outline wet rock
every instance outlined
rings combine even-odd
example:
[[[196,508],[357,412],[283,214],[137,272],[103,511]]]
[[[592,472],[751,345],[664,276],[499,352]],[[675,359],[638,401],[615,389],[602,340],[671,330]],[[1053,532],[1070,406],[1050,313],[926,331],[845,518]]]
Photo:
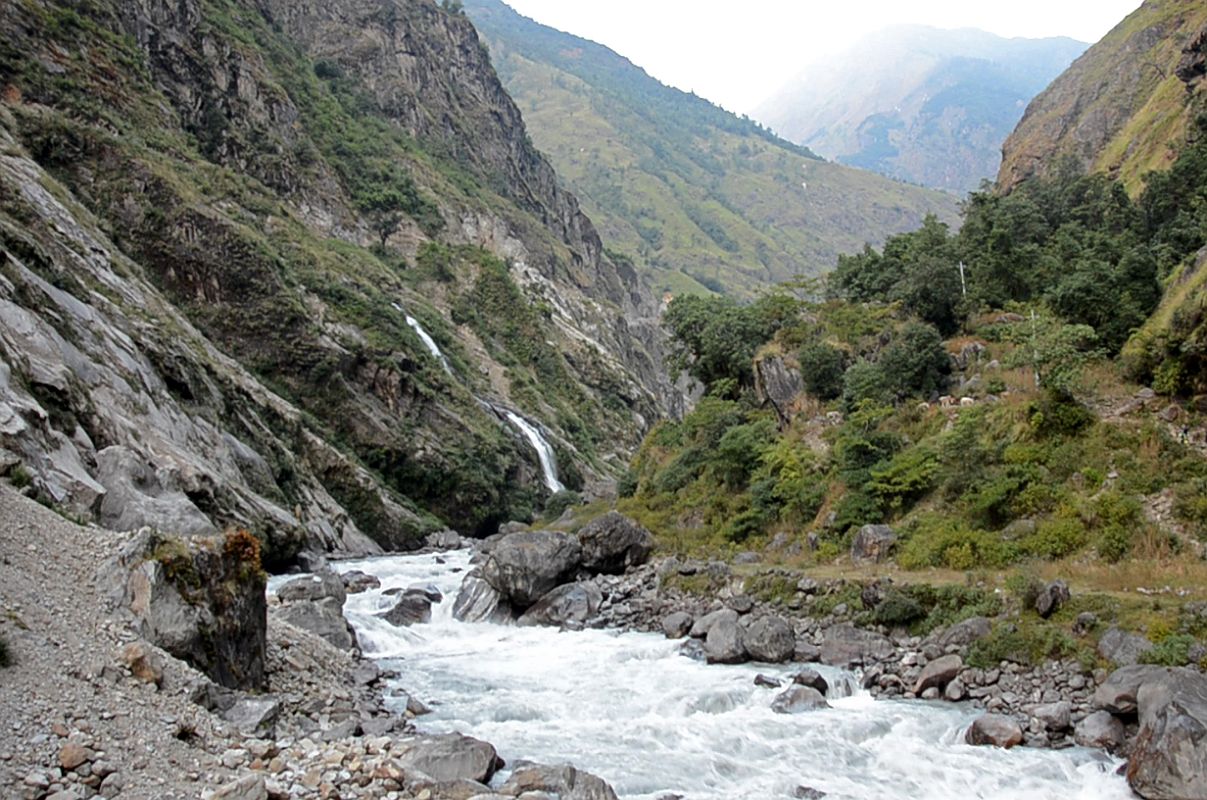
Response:
[[[730,618],[726,617],[719,620],[711,626],[705,639],[704,649],[708,663],[732,664],[741,663],[747,660],[748,656],[744,641],[744,634],[736,618]]]
[[[1011,717],[997,714],[986,714],[974,721],[965,734],[965,741],[969,744],[976,746],[990,745],[1008,749],[1023,742],[1023,732],[1017,721]]]
[[[462,538],[456,531],[445,529],[428,535],[425,539],[425,546],[441,550],[452,550],[461,548],[464,544]]]
[[[795,635],[791,624],[781,617],[775,616],[765,616],[756,620],[746,627],[742,635],[742,641],[747,652],[753,660],[770,663],[781,663],[791,660],[795,651]]]
[[[1141,683],[1137,698],[1140,728],[1132,742],[1127,774],[1129,784],[1136,793],[1151,800],[1189,800],[1207,797],[1207,676],[1188,668],[1172,668],[1151,675]]]
[[[345,589],[348,594],[356,594],[373,589],[380,588],[381,584],[379,579],[363,572],[354,570],[342,575],[342,579]]]
[[[414,594],[421,595],[433,604],[442,602],[444,598],[443,594],[439,588],[433,584],[429,583],[425,584],[414,584],[406,588],[405,594]]]
[[[773,677],[760,673],[755,676],[754,681],[754,685],[764,688],[779,688],[781,685],[781,681]]]
[[[400,627],[404,627],[416,624],[426,624],[430,622],[432,601],[424,594],[416,593],[405,593],[399,599],[392,609],[379,616],[391,624]]]
[[[920,673],[913,689],[914,693],[920,695],[927,690],[933,688],[938,692],[945,688],[959,673],[963,667],[962,658],[958,655],[946,655],[927,663]]]
[[[299,601],[274,609],[274,616],[296,627],[310,632],[322,638],[337,648],[344,650],[354,650],[357,645],[356,635],[343,614],[343,602],[333,598],[326,598],[315,601]]]
[[[720,621],[725,620],[737,622],[739,616],[737,612],[731,609],[722,609],[706,614],[695,621],[690,630],[690,636],[694,638],[705,638],[712,627]]]
[[[801,785],[796,787],[793,792],[793,797],[799,800],[820,800],[828,795],[826,792],[810,787]]]
[[[453,616],[456,620],[464,622],[501,622],[511,617],[510,605],[504,601],[501,594],[483,578],[478,570],[471,570],[464,579],[454,604]]]
[[[480,570],[482,577],[516,608],[526,609],[555,587],[572,579],[581,562],[582,551],[577,539],[564,533],[552,531],[525,531],[509,534],[497,543]]]
[[[329,567],[323,567],[313,574],[292,580],[279,587],[276,593],[278,598],[284,603],[303,601],[316,601],[328,598],[335,598],[341,605],[346,599],[346,591],[343,579]]]
[[[519,618],[517,624],[521,626],[543,625],[548,626],[564,626],[571,625],[580,627],[597,613],[602,602],[602,593],[593,583],[572,583],[555,588],[540,599]]]
[[[868,662],[887,658],[894,653],[895,648],[891,640],[884,636],[871,631],[860,629],[850,624],[845,623],[832,626],[824,631],[820,659],[825,664],[847,668],[862,665]]]
[[[519,763],[500,789],[501,794],[520,798],[532,792],[541,792],[561,800],[617,800],[617,796],[611,786],[597,776],[569,765],[550,766],[528,763]]]
[[[812,643],[797,639],[793,660],[802,663],[813,663],[821,660],[821,649]]]
[[[1105,710],[1113,714],[1126,716],[1137,712],[1137,695],[1142,684],[1165,673],[1165,668],[1151,665],[1131,665],[1115,670],[1095,691],[1092,701],[1093,708]]]
[[[1071,726],[1072,704],[1064,700],[1055,702],[1042,704],[1034,707],[1031,711],[1031,715],[1041,723],[1047,731],[1062,732],[1068,730]]]
[[[794,685],[775,697],[771,706],[773,712],[781,714],[796,714],[830,707],[822,694],[812,687],[799,685]]]
[[[486,783],[502,765],[494,747],[487,743],[458,733],[416,737],[396,743],[392,753],[393,758],[404,771],[416,771],[435,781],[444,782],[466,780]]]
[[[1153,645],[1148,639],[1140,635],[1126,632],[1116,627],[1111,627],[1100,637],[1097,648],[1101,656],[1119,666],[1128,666],[1137,664],[1141,655],[1152,649]]]
[[[888,556],[897,539],[895,532],[892,528],[886,525],[864,525],[857,533],[852,543],[850,552],[852,560],[856,562],[865,561],[879,562],[885,560]]]
[[[585,569],[594,573],[621,574],[631,567],[645,564],[653,550],[654,542],[652,534],[632,520],[617,512],[613,511],[589,523],[579,531],[578,538],[582,551],[582,564]]]
[[[802,670],[793,676],[793,683],[799,685],[806,686],[812,688],[824,696],[829,691],[829,684],[821,674],[815,670],[806,668]]]
[[[691,629],[693,624],[693,619],[691,615],[686,612],[678,611],[670,614],[665,617],[662,622],[662,629],[665,635],[669,639],[680,639],[687,635]]]
[[[1042,618],[1047,619],[1069,601],[1071,596],[1068,586],[1064,581],[1058,580],[1046,584],[1041,590],[1036,598],[1034,606],[1036,611]]]
[[[1081,746],[1102,749],[1112,752],[1118,751],[1124,743],[1126,738],[1126,731],[1123,723],[1108,711],[1100,710],[1089,714],[1076,725],[1074,732],[1074,742]]]

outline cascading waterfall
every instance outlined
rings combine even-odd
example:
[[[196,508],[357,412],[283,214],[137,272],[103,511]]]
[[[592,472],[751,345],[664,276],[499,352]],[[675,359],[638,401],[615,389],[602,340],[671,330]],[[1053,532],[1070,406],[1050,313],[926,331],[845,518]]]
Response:
[[[1058,751],[1018,748],[1010,750],[965,745],[961,734],[977,713],[961,705],[915,701],[874,701],[846,671],[817,667],[830,684],[829,709],[794,715],[774,714],[769,707],[778,690],[756,687],[752,679],[760,672],[788,681],[799,665],[706,665],[677,654],[678,644],[659,635],[601,630],[562,632],[551,628],[466,624],[452,620],[451,609],[472,554],[467,550],[432,555],[400,556],[340,563],[338,570],[362,570],[381,579],[381,588],[349,597],[344,611],[355,628],[365,653],[400,673],[397,684],[429,704],[435,712],[418,720],[421,729],[431,732],[459,731],[494,743],[503,759],[574,764],[609,781],[624,800],[652,800],[672,793],[700,800],[727,798],[791,798],[799,785],[821,790],[832,800],[1122,800],[1132,797],[1125,780],[1114,773],[1120,762],[1081,747]],[[398,600],[386,591],[431,582],[445,595],[428,624],[396,629],[377,616]]]
[[[417,320],[411,316],[397,303],[392,303],[393,308],[403,314],[407,325],[414,330],[433,357],[437,359],[447,374],[452,375],[451,365],[436,343]]]

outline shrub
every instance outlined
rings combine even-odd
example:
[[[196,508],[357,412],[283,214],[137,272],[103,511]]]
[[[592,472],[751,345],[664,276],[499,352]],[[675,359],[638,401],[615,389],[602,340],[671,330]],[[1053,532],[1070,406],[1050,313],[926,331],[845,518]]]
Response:
[[[1198,642],[1193,636],[1186,634],[1172,634],[1165,637],[1151,649],[1141,654],[1139,658],[1141,663],[1172,667],[1190,664],[1190,650]]]
[[[891,389],[899,396],[916,395],[929,396],[945,388],[951,364],[938,331],[930,325],[922,323],[911,323],[905,327],[880,356],[878,366],[888,378]]]
[[[1056,518],[1039,523],[1035,531],[1020,542],[1021,550],[1030,555],[1050,559],[1058,559],[1075,552],[1085,546],[1087,539],[1087,531],[1080,519]]]
[[[903,568],[912,570],[939,567],[964,570],[979,566],[988,567],[1003,567],[1018,557],[1017,549],[993,533],[963,527],[958,521],[939,517],[926,517],[919,522],[901,548],[898,562]]]
[[[814,341],[802,347],[797,355],[806,392],[823,400],[832,400],[842,395],[844,380],[844,354],[836,348],[822,341]]]
[[[1034,665],[1050,658],[1063,658],[1076,652],[1077,644],[1070,636],[1054,626],[1043,623],[1000,623],[993,628],[989,636],[975,642],[969,647],[967,663],[974,668],[991,668],[1004,661],[1027,665]]]
[[[872,622],[890,627],[906,626],[927,616],[927,610],[915,599],[902,591],[890,590],[876,607],[871,616]]]
[[[1019,572],[1009,576],[1006,581],[1006,590],[1018,603],[1021,609],[1028,609],[1033,607],[1043,587],[1042,582],[1032,575]]]
[[[869,402],[880,405],[890,402],[892,398],[892,391],[888,377],[880,366],[865,360],[859,360],[850,366],[844,374],[843,382],[842,401],[843,407],[849,412],[859,407],[862,403]]]
[[[618,479],[617,486],[617,493],[620,498],[628,498],[634,496],[638,489],[638,477],[635,471],[630,468]]]
[[[225,533],[223,544],[223,552],[226,558],[234,563],[255,571],[262,571],[261,558],[261,545],[259,540],[246,529],[232,529]]]
[[[582,498],[580,494],[576,492],[568,490],[564,490],[553,494],[546,502],[543,515],[545,519],[550,520],[559,518],[565,510],[573,506],[582,504]]]
[[[18,465],[10,471],[8,478],[12,487],[18,490],[22,489],[30,485],[33,481],[33,477],[30,471],[22,465]]]

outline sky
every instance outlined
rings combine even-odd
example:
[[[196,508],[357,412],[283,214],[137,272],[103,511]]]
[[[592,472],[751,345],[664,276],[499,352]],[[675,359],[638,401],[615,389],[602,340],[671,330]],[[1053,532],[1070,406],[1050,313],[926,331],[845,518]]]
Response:
[[[633,61],[662,82],[698,94],[736,113],[747,113],[807,65],[847,48],[864,35],[894,24],[920,24],[943,28],[974,27],[1007,37],[1067,36],[1093,44],[1141,4],[1136,0],[838,0],[504,0],[519,12],[545,24],[603,44]]]

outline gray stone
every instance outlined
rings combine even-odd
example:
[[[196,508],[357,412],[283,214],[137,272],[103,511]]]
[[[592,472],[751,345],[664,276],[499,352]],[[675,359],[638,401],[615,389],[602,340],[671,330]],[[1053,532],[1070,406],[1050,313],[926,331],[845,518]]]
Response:
[[[1140,729],[1132,742],[1127,774],[1129,783],[1136,793],[1150,800],[1193,800],[1207,797],[1207,677],[1191,668],[1171,668],[1158,673],[1153,673],[1142,682],[1137,695]]]
[[[951,681],[957,676],[963,667],[963,661],[961,657],[953,654],[940,657],[928,663],[919,674],[913,689],[914,693],[920,695],[925,691],[931,688],[941,691]]]
[[[784,714],[796,714],[830,707],[823,695],[811,686],[793,685],[777,696],[773,701],[771,707],[775,713]]]
[[[1068,602],[1071,596],[1067,585],[1064,581],[1058,580],[1046,584],[1039,593],[1035,601],[1035,609],[1042,618],[1048,618]]]
[[[343,579],[329,567],[324,567],[312,575],[305,576],[289,581],[278,588],[276,593],[278,598],[285,603],[300,601],[315,601],[328,598],[335,598],[341,606],[346,599],[346,590]]]
[[[764,688],[778,688],[782,685],[780,680],[771,676],[766,675],[762,673],[758,673],[754,679],[754,685]]]
[[[744,634],[736,618],[726,618],[718,619],[709,629],[705,640],[704,649],[708,663],[734,664],[746,661],[748,656],[744,641]]]
[[[815,670],[807,668],[802,670],[793,676],[793,683],[799,685],[806,686],[812,688],[824,696],[829,691],[829,684],[822,675]]]
[[[472,570],[465,576],[454,603],[453,616],[456,620],[463,622],[501,622],[511,617],[510,605],[504,601],[501,594],[483,578],[478,570]]]
[[[1123,723],[1108,711],[1102,710],[1091,713],[1084,718],[1075,726],[1074,738],[1075,743],[1081,746],[1102,749],[1112,752],[1118,751],[1124,744],[1126,737],[1126,731]]]
[[[693,619],[691,615],[686,612],[678,611],[670,614],[665,617],[662,622],[662,629],[665,635],[669,639],[679,639],[687,636],[693,625]]]
[[[742,635],[742,641],[752,660],[770,663],[779,663],[791,660],[795,652],[795,635],[791,624],[781,617],[775,616],[766,616],[755,620],[746,628]]]
[[[857,533],[852,543],[850,552],[852,560],[857,562],[864,561],[880,562],[888,558],[890,551],[895,544],[897,539],[895,531],[887,525],[864,525]]]
[[[848,623],[830,626],[823,632],[820,659],[825,664],[847,668],[862,665],[870,661],[880,660],[891,656],[895,650],[892,641],[886,637],[877,633],[858,628]]]
[[[404,594],[416,594],[422,596],[433,604],[442,602],[444,598],[443,593],[435,584],[427,583],[425,584],[414,584],[407,587]]]
[[[271,696],[245,697],[240,699],[220,714],[223,719],[234,726],[242,735],[260,738],[273,738],[275,734],[275,727],[280,717],[282,706],[279,700]]]
[[[268,794],[264,774],[253,773],[226,784],[209,795],[210,800],[267,800]]]
[[[1068,730],[1071,726],[1072,704],[1063,700],[1055,702],[1042,704],[1034,707],[1031,711],[1031,715],[1041,722],[1046,730],[1056,732]]]
[[[1101,656],[1119,666],[1128,666],[1137,664],[1141,655],[1152,649],[1153,645],[1147,638],[1137,634],[1128,633],[1116,627],[1111,627],[1100,637],[1097,648]]]
[[[690,636],[694,638],[705,638],[712,627],[718,622],[724,620],[730,620],[736,623],[739,616],[737,612],[731,609],[726,608],[715,611],[705,615],[696,620],[690,630]]]
[[[991,745],[1008,749],[1023,742],[1023,731],[1017,721],[1011,717],[997,714],[987,714],[980,717],[972,723],[965,735],[965,741],[969,744],[976,746]]]
[[[602,593],[593,583],[573,583],[563,585],[554,589],[542,597],[518,619],[517,624],[521,626],[565,626],[570,625],[580,627],[597,613],[602,602]]]
[[[374,576],[355,570],[341,575],[347,594],[356,594],[373,589],[380,588],[381,584],[379,579]]]
[[[415,737],[397,742],[392,751],[393,758],[404,771],[414,770],[435,781],[446,782],[465,780],[487,783],[501,765],[494,747],[485,742],[456,733]]]
[[[343,615],[342,603],[334,598],[326,598],[318,601],[299,601],[274,609],[273,614],[278,619],[319,636],[337,648],[344,650],[354,650],[358,644],[354,630]]]
[[[432,603],[424,594],[410,593],[405,593],[399,599],[393,608],[379,616],[391,624],[398,627],[429,623],[431,619],[431,607]]]
[[[555,587],[572,579],[581,562],[582,551],[577,539],[564,533],[552,531],[525,531],[509,534],[497,543],[481,568],[482,577],[516,608],[526,609]]]
[[[963,648],[989,635],[991,631],[991,622],[987,617],[979,616],[964,620],[951,626],[935,637],[932,637],[942,650],[954,645]]]
[[[569,765],[549,766],[522,762],[513,769],[511,774],[500,789],[501,794],[513,797],[527,797],[528,793],[539,792],[564,800],[617,800],[617,795],[605,781],[592,774]]]
[[[654,548],[654,538],[650,532],[622,514],[612,511],[589,523],[579,531],[578,538],[582,551],[582,566],[588,570],[596,573],[619,574],[634,566],[640,566],[647,561]]]
[[[1123,667],[1110,674],[1108,678],[1095,691],[1092,701],[1093,708],[1105,710],[1116,715],[1129,715],[1137,712],[1137,695],[1142,684],[1165,673],[1165,668],[1151,665],[1132,665]]]
[[[97,480],[105,489],[100,505],[99,521],[104,527],[119,531],[139,529],[144,526],[185,535],[209,535],[217,532],[217,527],[179,488],[164,485],[160,475],[149,461],[128,447],[115,445],[96,452]]]
[[[798,639],[795,646],[794,659],[792,660],[803,663],[813,663],[821,660],[821,649],[812,643]]]

